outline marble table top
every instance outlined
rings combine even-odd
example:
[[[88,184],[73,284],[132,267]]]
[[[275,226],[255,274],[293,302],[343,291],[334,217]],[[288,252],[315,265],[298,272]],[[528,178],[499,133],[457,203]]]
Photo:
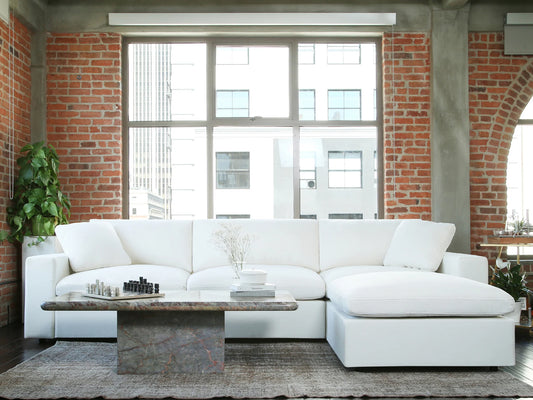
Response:
[[[165,291],[165,297],[155,298],[115,300],[111,301],[87,297],[78,292],[72,292],[46,301],[41,304],[41,309],[50,311],[63,310],[94,311],[100,310],[121,311],[144,311],[148,310],[167,311],[289,311],[296,310],[298,306],[293,296],[288,291],[276,290],[276,297],[230,297],[230,291],[201,290],[199,291]]]

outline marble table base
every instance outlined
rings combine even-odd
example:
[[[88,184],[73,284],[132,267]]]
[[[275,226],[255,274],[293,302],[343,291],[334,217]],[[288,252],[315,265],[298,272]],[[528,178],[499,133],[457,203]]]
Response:
[[[118,374],[153,374],[176,373],[218,373],[224,371],[224,311],[117,311],[117,322]]]

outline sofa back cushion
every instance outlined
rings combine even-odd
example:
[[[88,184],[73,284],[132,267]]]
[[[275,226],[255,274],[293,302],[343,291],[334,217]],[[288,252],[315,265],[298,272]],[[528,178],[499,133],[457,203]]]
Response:
[[[393,237],[384,259],[384,266],[402,266],[420,270],[433,271],[437,270],[449,245],[455,233],[455,225],[448,223],[440,223],[418,220],[403,220],[396,230]]]
[[[241,227],[242,232],[249,234],[253,238],[246,262],[255,265],[291,265],[305,267],[318,272],[319,268],[318,255],[318,232],[317,221],[309,220],[297,220],[283,219],[261,220],[254,219],[250,220],[241,219],[239,220],[194,220],[193,225],[193,271],[195,272],[214,267],[229,265],[228,256],[218,247],[213,235],[215,231],[220,230],[223,224],[236,224]]]
[[[133,264],[150,264],[175,267],[180,268],[188,272],[192,272],[192,220],[107,220],[114,228],[120,239],[125,250],[131,258]]]
[[[320,270],[324,271],[334,267],[355,266],[360,265],[365,266],[378,265],[382,266],[384,258],[395,231],[401,222],[398,220],[329,220],[325,219],[319,221],[320,255]]]
[[[131,259],[124,249],[120,240],[112,226],[107,222],[89,223],[85,222],[65,225],[58,225],[55,230],[56,235],[64,251],[68,255],[70,266],[74,272],[78,272],[90,270],[98,268],[131,264]]]

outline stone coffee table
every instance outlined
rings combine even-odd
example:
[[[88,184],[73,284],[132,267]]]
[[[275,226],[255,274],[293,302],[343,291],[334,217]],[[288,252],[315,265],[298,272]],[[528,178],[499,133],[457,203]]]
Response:
[[[42,310],[97,311],[117,311],[117,341],[118,357],[117,370],[118,374],[200,373],[215,373],[224,371],[224,311],[287,311],[296,310],[298,306],[292,295],[285,291],[276,291],[276,297],[230,297],[229,291],[207,291],[166,291],[165,297],[121,300],[103,300],[85,297],[80,293],[69,293],[44,302],[41,306]]]

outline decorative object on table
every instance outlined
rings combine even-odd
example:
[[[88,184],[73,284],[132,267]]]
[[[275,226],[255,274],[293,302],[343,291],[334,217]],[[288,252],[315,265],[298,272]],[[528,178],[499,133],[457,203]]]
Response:
[[[157,283],[148,282],[147,279],[141,276],[138,281],[132,280],[123,283],[122,292],[120,287],[116,287],[104,284],[104,282],[97,279],[93,284],[88,283],[86,292],[83,296],[109,300],[119,300],[141,298],[160,297],[164,297],[164,294],[159,292],[159,284]]]
[[[525,277],[525,273],[522,272],[520,264],[511,265],[510,261],[504,262],[499,258],[497,258],[495,267],[490,267],[492,271],[492,275],[490,280],[490,284],[503,290],[513,297],[516,303],[515,305],[515,309],[512,313],[512,319],[513,317],[518,325],[520,322],[520,315],[523,307],[523,303],[520,299],[524,297],[527,299],[530,289],[527,288],[527,283]]]
[[[59,169],[59,158],[53,146],[46,146],[43,141],[35,144],[24,146],[21,151],[27,153],[17,159],[17,164],[20,168],[19,175],[14,185],[14,197],[12,203],[7,209],[7,222],[11,229],[10,232],[0,231],[0,240],[6,239],[12,243],[23,242],[24,236],[36,236],[35,240],[31,241],[29,245],[34,245],[44,241],[46,236],[54,235],[55,226],[59,224],[67,224],[70,213],[70,201],[61,191],[58,175]]]
[[[230,288],[230,297],[275,297],[275,285],[266,282],[267,278],[267,273],[261,270],[245,269],[240,272],[240,280],[232,284]]]
[[[254,239],[251,235],[243,232],[241,226],[234,224],[230,224],[220,223],[221,228],[213,233],[214,239],[218,248],[225,252],[229,261],[233,267],[234,276],[234,280],[238,280],[240,277],[240,271],[242,271],[251,245]]]

